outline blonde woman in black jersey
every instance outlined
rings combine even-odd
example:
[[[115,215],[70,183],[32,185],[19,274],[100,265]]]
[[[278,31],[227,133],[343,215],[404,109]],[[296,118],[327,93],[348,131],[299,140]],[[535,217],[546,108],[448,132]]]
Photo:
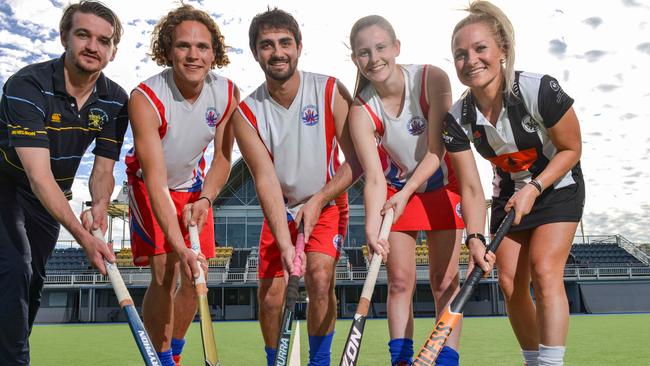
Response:
[[[458,79],[470,89],[453,106],[448,117],[443,137],[454,166],[474,163],[453,157],[470,149],[470,141],[483,157],[491,161],[494,171],[494,185],[491,230],[492,234],[508,210],[516,209],[515,224],[496,253],[500,285],[505,297],[508,316],[527,365],[562,365],[568,328],[569,309],[563,281],[563,270],[584,205],[584,183],[580,167],[581,139],[579,124],[572,106],[573,101],[562,89],[556,79],[547,75],[514,71],[514,33],[511,23],[501,10],[487,1],[475,1],[468,8],[469,15],[457,24],[452,35],[452,51]],[[475,258],[485,249],[474,239],[469,248]],[[536,301],[532,300],[530,290],[531,282]]]

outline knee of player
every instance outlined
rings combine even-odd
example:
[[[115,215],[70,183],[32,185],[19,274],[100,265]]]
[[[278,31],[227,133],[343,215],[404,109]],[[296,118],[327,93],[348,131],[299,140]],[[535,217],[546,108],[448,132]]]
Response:
[[[513,281],[501,280],[503,279],[499,278],[499,284],[503,294],[506,302],[514,302],[518,303],[522,301],[528,301],[531,299],[530,290],[530,284],[519,284]]]
[[[507,302],[512,297],[515,291],[515,288],[513,280],[511,277],[509,278],[506,276],[501,276],[500,272],[498,282],[505,299]]]
[[[258,299],[260,306],[262,310],[273,310],[282,306],[284,299],[284,287],[276,286],[268,286],[260,285],[258,292]]]
[[[534,283],[538,284],[538,287],[543,287],[550,286],[559,282],[563,282],[563,270],[564,266],[554,266],[552,263],[544,262],[542,263],[535,263],[531,264],[531,278]]]
[[[414,290],[414,281],[408,280],[404,278],[399,277],[397,278],[390,278],[388,285],[388,291],[391,296],[398,296],[400,295],[411,296]]]
[[[547,278],[539,279],[534,276],[532,283],[534,289],[535,295],[537,299],[542,300],[556,297],[565,295],[565,291],[563,282],[563,278],[558,279],[548,276]]]
[[[171,292],[176,289],[176,277],[175,273],[173,269],[161,268],[151,268],[151,280],[150,287],[154,287],[162,289]]]
[[[321,303],[327,303],[333,298],[335,298],[335,294],[331,285],[329,281],[317,281],[313,282],[310,282],[308,289],[308,294],[310,302]]]
[[[430,284],[432,289],[434,293],[443,293],[450,289],[454,289],[458,287],[459,283],[458,272],[442,271],[436,271],[432,270],[430,273]]]

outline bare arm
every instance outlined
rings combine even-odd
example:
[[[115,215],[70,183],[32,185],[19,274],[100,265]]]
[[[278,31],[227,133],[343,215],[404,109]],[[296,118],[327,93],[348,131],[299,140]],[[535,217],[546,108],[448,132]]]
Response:
[[[549,186],[560,178],[576,165],[580,159],[582,150],[580,126],[577,117],[573,108],[570,108],[558,122],[551,128],[547,130],[551,140],[557,149],[557,154],[554,156],[546,167],[537,177],[541,184],[543,189]]]
[[[547,130],[550,138],[557,150],[556,155],[552,158],[547,166],[536,178],[541,185],[543,191],[559,179],[577,164],[581,155],[581,136],[579,123],[577,117],[573,108],[570,108],[558,122],[552,127]],[[528,184],[512,196],[506,205],[505,210],[509,211],[513,206],[516,210],[515,225],[519,223],[522,217],[530,213],[536,198],[541,194],[534,186]]]
[[[388,253],[388,249],[376,244],[381,222],[381,211],[386,199],[387,192],[386,181],[377,150],[375,135],[372,122],[362,106],[356,102],[350,109],[350,132],[356,153],[365,175],[364,195],[365,215],[365,225],[366,237],[371,251],[381,254],[385,260]]]
[[[286,271],[291,272],[293,268],[293,258],[295,253],[287,223],[285,206],[281,187],[268,151],[254,129],[246,121],[237,110],[233,115],[232,122],[238,146],[253,178],[258,198],[264,215],[282,254],[283,265]]]
[[[115,181],[113,172],[114,170],[115,161],[101,156],[96,156],[94,162],[89,181],[89,188],[92,200],[92,205],[91,210],[93,217],[92,229],[101,229],[104,234],[107,229],[107,211],[111,195],[115,186]],[[84,227],[88,226],[82,213],[81,219]]]
[[[100,240],[91,235],[79,222],[60,188],[56,182],[51,170],[49,149],[34,147],[16,147],[16,151],[30,183],[32,191],[50,214],[67,229],[84,249],[92,265],[99,269],[102,274],[106,274],[103,258],[113,262],[115,257],[111,250]]]
[[[176,209],[169,193],[167,182],[167,173],[161,141],[158,133],[159,121],[155,111],[144,95],[134,90],[129,101],[129,116],[133,133],[137,157],[142,169],[145,184],[153,212],[166,238],[181,261],[183,269],[189,278],[194,278],[193,274],[198,274],[198,269],[196,264],[197,258],[191,249],[187,248],[177,219]]]
[[[461,206],[462,214],[466,227],[467,234],[479,233],[483,235],[485,226],[485,215],[486,211],[485,198],[475,160],[471,149],[459,152],[449,152],[453,168],[460,186],[461,196]],[[469,241],[469,246],[473,261],[486,272],[490,271],[495,258],[493,254],[489,254],[486,261],[485,247],[481,241],[477,239],[473,239]]]

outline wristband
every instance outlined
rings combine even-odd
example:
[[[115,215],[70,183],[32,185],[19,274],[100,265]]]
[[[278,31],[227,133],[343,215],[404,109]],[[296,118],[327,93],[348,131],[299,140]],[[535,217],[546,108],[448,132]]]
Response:
[[[485,246],[486,244],[486,240],[483,234],[479,233],[471,233],[473,234],[468,234],[465,240],[465,246],[469,248],[469,244],[470,240],[474,238],[479,239]]]
[[[528,184],[530,184],[534,186],[539,192],[541,194],[543,190],[540,181],[536,179],[532,179]]]
[[[199,200],[204,199],[208,201],[210,206],[212,206],[212,202],[209,198],[205,196],[202,196],[198,198],[195,202],[198,202]]]

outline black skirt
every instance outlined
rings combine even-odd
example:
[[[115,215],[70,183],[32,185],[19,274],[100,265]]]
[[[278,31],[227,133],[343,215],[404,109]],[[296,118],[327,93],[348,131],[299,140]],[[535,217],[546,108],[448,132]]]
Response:
[[[584,182],[581,176],[573,175],[576,183],[559,189],[548,189],[540,196],[536,200],[530,213],[523,217],[519,225],[511,227],[510,232],[514,232],[528,230],[539,226],[545,224],[557,222],[579,222],[582,217],[585,200],[585,191]],[[493,235],[506,215],[505,208],[508,199],[493,197],[491,209],[490,231]]]

